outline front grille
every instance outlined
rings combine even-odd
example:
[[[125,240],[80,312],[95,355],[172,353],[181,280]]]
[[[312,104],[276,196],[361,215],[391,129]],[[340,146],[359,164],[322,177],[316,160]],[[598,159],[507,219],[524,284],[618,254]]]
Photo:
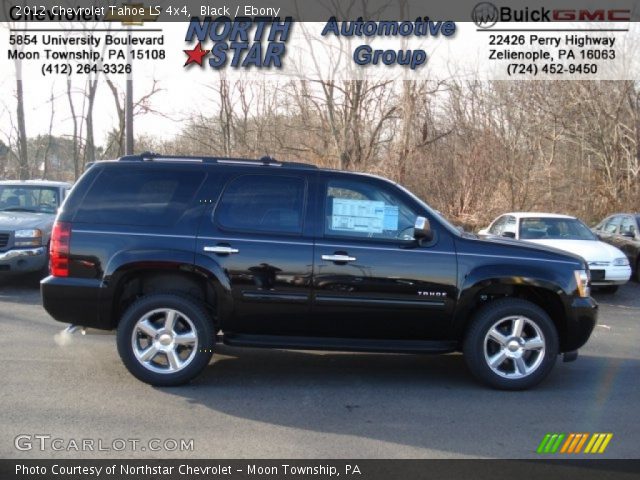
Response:
[[[2,248],[6,247],[9,241],[9,233],[0,233],[0,248]]]

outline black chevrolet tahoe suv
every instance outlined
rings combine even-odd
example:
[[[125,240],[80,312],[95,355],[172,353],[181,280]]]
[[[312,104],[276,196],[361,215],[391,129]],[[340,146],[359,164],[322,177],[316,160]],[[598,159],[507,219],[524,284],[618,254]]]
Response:
[[[525,389],[547,377],[559,354],[572,361],[596,324],[597,304],[590,296],[588,267],[583,259],[560,251],[506,239],[481,240],[458,230],[408,190],[388,180],[369,175],[321,169],[306,164],[278,162],[268,157],[258,160],[158,156],[148,153],[93,164],[75,185],[57,217],[50,245],[50,275],[40,283],[44,307],[56,320],[84,327],[117,331],[117,347],[124,364],[136,378],[154,385],[167,386],[189,382],[207,366],[218,342],[233,346],[401,353],[438,353],[463,352],[470,371],[485,384],[501,389]]]

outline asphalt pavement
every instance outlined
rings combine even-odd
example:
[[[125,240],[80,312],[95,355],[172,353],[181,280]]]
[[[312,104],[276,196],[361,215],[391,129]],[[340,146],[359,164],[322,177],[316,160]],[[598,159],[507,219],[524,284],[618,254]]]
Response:
[[[602,458],[637,458],[640,433],[638,410],[640,403],[640,284],[630,283],[614,295],[595,295],[601,307],[598,327],[575,363],[559,363],[546,381],[533,390],[522,392],[494,391],[476,383],[467,371],[461,355],[434,356],[282,351],[220,347],[203,375],[186,387],[154,388],[136,380],[126,371],[117,354],[114,336],[60,336],[63,325],[52,320],[41,307],[37,278],[0,279],[0,458],[465,458],[532,458],[545,433],[610,432],[614,435]]]

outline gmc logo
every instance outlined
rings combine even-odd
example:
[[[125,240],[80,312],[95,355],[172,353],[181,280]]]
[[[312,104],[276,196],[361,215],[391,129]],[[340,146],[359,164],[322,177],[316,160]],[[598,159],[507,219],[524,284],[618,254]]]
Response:
[[[631,21],[631,10],[612,9],[608,10],[601,9],[595,10],[590,10],[565,9],[561,10],[553,10],[552,15],[554,21]]]
[[[551,10],[545,7],[516,9],[509,7],[498,7],[490,2],[482,1],[475,6],[471,14],[472,19],[478,28],[488,29],[494,26],[498,21],[503,22],[550,22],[557,21],[614,22],[631,22],[631,9],[557,9]]]

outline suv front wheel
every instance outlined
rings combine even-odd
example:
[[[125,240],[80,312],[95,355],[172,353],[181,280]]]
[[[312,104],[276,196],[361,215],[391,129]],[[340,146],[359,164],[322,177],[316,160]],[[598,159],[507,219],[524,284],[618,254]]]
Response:
[[[133,303],[125,312],[118,326],[117,337],[118,350],[123,362],[129,371],[140,380],[155,386],[173,386],[186,383],[199,374],[208,364],[212,355],[215,338],[212,322],[204,308],[195,300],[175,294],[159,293],[145,296]]]
[[[534,386],[544,379],[551,371],[557,358],[559,347],[558,335],[554,324],[546,312],[536,305],[524,300],[511,298],[505,298],[491,302],[480,309],[474,317],[466,336],[463,347],[466,362],[470,370],[478,379],[495,388],[509,390],[523,390]]]

